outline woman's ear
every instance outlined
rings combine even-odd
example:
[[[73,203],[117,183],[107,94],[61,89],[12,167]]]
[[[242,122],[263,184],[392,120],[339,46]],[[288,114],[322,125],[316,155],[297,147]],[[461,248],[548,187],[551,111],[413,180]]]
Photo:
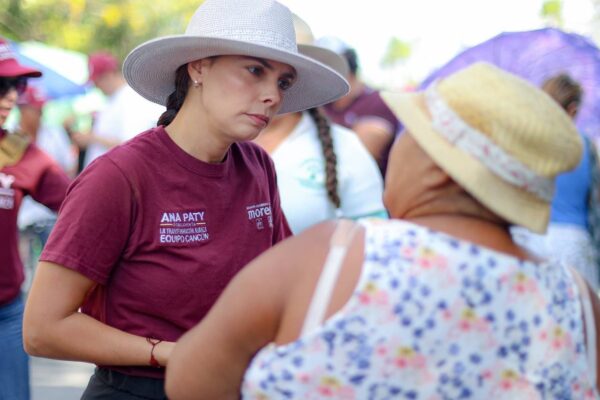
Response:
[[[205,67],[209,65],[208,59],[202,59],[200,60],[196,60],[188,63],[187,68],[190,79],[194,84],[201,84],[203,77],[205,73]]]
[[[574,119],[577,114],[578,110],[578,104],[575,102],[570,102],[566,109],[567,114],[573,119]]]

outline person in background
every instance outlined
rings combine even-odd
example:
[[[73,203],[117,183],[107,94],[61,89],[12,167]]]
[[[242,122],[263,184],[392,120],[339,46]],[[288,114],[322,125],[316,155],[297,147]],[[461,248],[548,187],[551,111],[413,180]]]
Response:
[[[275,165],[282,207],[293,233],[296,234],[313,225],[324,220],[342,217],[354,219],[367,216],[387,216],[382,201],[383,182],[376,163],[357,137],[349,130],[337,124],[331,124],[325,115],[317,107],[303,112],[290,113],[276,117],[268,127],[254,140],[269,153]],[[345,59],[329,51],[320,51],[320,48],[312,45],[314,39],[309,26],[299,16],[293,15],[297,41],[302,51],[311,53],[314,58],[335,69],[342,75],[347,76],[348,69]]]
[[[526,81],[485,63],[477,63],[450,76],[423,93],[382,95],[407,129],[392,148],[383,199],[392,220],[330,221],[320,224],[275,246],[252,262],[229,285],[204,320],[179,340],[168,363],[166,389],[171,400],[208,399],[316,399],[328,398],[361,399],[459,399],[598,399],[596,345],[599,332],[593,320],[600,318],[600,304],[576,271],[554,262],[539,261],[513,242],[508,228],[512,223],[540,232],[547,227],[554,176],[577,165],[581,154],[581,140],[569,117],[552,99]]]
[[[594,227],[589,224],[589,216],[592,211],[599,212],[600,204],[590,201],[593,189],[592,175],[593,169],[598,169],[598,162],[595,156],[595,145],[584,133],[580,133],[583,140],[583,149],[582,158],[576,168],[557,177],[555,194],[552,203],[550,221],[547,232],[542,235],[520,228],[513,229],[513,234],[516,240],[539,257],[550,258],[566,264],[575,267],[595,290],[599,290],[599,279],[598,248],[595,247],[590,230]],[[562,73],[547,79],[542,85],[542,89],[560,105],[571,118],[575,119],[584,94],[579,83],[566,74]]]
[[[401,127],[397,118],[389,108],[382,100],[379,91],[368,86],[360,77],[359,61],[356,51],[340,39],[332,36],[326,36],[316,40],[315,45],[332,50],[346,59],[349,66],[349,73],[348,77],[351,87],[350,92],[345,96],[324,106],[323,109],[333,122],[353,130],[358,136],[377,163],[383,177],[385,173],[389,150]]]
[[[103,108],[95,113],[91,132],[80,132],[74,131],[70,120],[66,121],[65,127],[76,145],[85,152],[83,166],[87,167],[92,161],[110,149],[130,139],[135,135],[155,126],[157,120],[164,110],[164,107],[148,101],[135,92],[127,83],[124,78],[118,61],[111,53],[101,51],[90,54],[88,62],[89,74],[89,81],[107,97],[107,101]]]
[[[42,89],[36,86],[29,85],[23,94],[18,97],[17,102],[19,113],[18,125],[16,129],[20,132],[26,134],[38,147],[51,156],[54,161],[59,164],[66,173],[70,176],[75,176],[75,153],[68,136],[62,128],[52,126],[45,122],[44,110],[48,100]]]
[[[98,366],[84,393],[82,399],[164,399],[164,373],[175,341],[204,317],[231,278],[258,255],[291,234],[280,205],[275,169],[269,155],[253,141],[278,113],[295,112],[317,106],[346,93],[350,85],[336,71],[297,51],[291,13],[285,6],[273,0],[205,0],[191,18],[185,34],[153,39],[135,48],[125,59],[123,73],[132,89],[167,108],[155,127],[106,153],[84,169],[71,186],[57,222],[43,251],[26,304],[23,333],[27,352],[37,356],[91,362]]]
[[[16,130],[28,136],[38,147],[52,158],[70,178],[76,175],[76,154],[66,132],[60,127],[53,127],[43,122],[43,111],[47,101],[46,97],[41,89],[35,86],[29,85],[23,94],[18,97],[17,104],[19,112],[19,120]],[[38,258],[56,220],[56,213],[45,206],[33,200],[30,196],[26,196],[23,200],[18,217],[19,237],[21,254],[26,274],[24,289],[26,291],[30,284]]]
[[[23,134],[9,133],[4,127],[8,116],[15,106],[19,95],[25,92],[28,79],[42,76],[40,71],[19,64],[7,41],[0,37],[0,339],[0,400],[26,400],[30,398],[28,357],[23,349],[22,333],[23,303],[21,289],[24,279],[24,271],[22,262],[19,256],[18,243],[17,217],[24,197],[28,195],[53,210],[58,210],[65,196],[69,179],[58,165]]]

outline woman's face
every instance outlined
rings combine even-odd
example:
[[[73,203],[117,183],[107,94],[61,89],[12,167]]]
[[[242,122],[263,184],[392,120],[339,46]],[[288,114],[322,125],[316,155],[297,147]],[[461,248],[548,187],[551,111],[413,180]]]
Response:
[[[0,98],[0,127],[4,126],[5,123],[10,113],[15,106],[18,96],[17,90],[11,87],[6,94]]]
[[[214,58],[201,60],[191,63],[188,70],[192,79],[198,81],[198,87],[191,86],[188,93],[200,93],[191,97],[200,99],[200,107],[204,114],[207,125],[205,128],[224,136],[231,142],[249,140],[254,139],[268,124],[280,109],[285,93],[294,83],[296,78],[296,72],[291,66],[276,61],[244,56],[221,56]]]

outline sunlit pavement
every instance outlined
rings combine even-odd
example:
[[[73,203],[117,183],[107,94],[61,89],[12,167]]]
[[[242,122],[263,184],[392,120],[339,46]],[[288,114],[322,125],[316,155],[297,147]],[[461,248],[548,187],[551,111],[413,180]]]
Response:
[[[31,385],[32,392],[31,400],[79,400],[84,389],[88,382],[90,377],[93,372],[94,366],[86,363],[59,361],[40,358],[32,357],[30,361]]]

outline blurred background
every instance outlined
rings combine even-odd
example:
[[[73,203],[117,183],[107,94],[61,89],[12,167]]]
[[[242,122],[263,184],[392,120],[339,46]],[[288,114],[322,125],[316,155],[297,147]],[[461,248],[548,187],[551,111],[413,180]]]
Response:
[[[290,9],[308,22],[317,37],[334,35],[340,38],[356,49],[359,58],[361,78],[376,88],[413,88],[460,51],[506,31],[531,30],[549,26],[584,35],[597,43],[600,38],[600,0],[455,0],[451,1],[431,0],[410,1],[404,0],[282,0]],[[80,91],[74,91],[72,86],[50,94],[51,98],[63,101],[57,106],[49,107],[44,117],[51,122],[61,120],[73,110],[82,117],[76,121],[84,126],[90,122],[82,116],[89,115],[102,99],[96,92],[86,87],[87,74],[86,55],[96,50],[108,50],[123,59],[130,50],[147,39],[158,36],[181,33],[200,2],[196,0],[155,0],[150,8],[145,0],[0,0],[0,34],[17,43],[21,43],[23,63],[31,60],[56,70],[79,86]]]
[[[527,30],[552,26],[579,33],[595,39],[600,39],[600,0],[422,0],[418,1],[396,0],[281,0],[310,24],[316,36],[336,35],[357,49],[361,62],[363,79],[377,86],[414,84],[462,49],[473,45],[504,31]],[[198,4],[199,0],[155,0],[150,8],[145,0],[0,0],[0,34],[18,42],[34,41],[86,54],[99,49],[107,49],[123,58],[136,45],[154,36],[181,33]]]

